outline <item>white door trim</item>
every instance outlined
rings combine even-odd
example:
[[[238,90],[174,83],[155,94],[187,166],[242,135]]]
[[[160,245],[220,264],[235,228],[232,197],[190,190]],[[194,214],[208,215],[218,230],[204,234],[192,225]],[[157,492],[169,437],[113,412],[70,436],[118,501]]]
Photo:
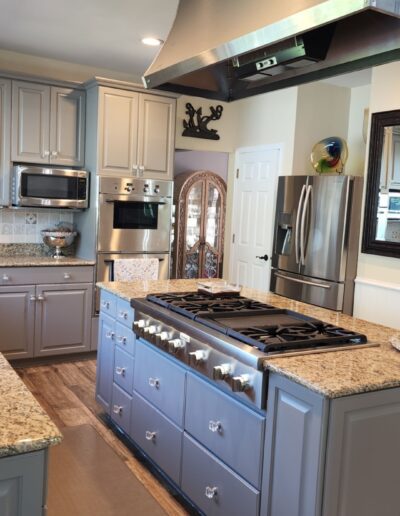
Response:
[[[234,173],[233,186],[232,199],[231,222],[230,233],[229,238],[230,238],[229,269],[229,280],[234,279],[234,273],[233,268],[235,263],[236,247],[236,243],[233,243],[234,227],[234,218],[233,211],[235,203],[235,198],[237,194],[236,171],[238,169],[239,159],[239,155],[245,153],[268,151],[276,150],[279,151],[279,160],[277,177],[282,174],[283,151],[284,147],[284,143],[277,143],[273,144],[269,144],[254,146],[237,148],[235,152],[234,165]],[[274,201],[274,205],[273,220],[275,220],[276,194],[275,190]]]

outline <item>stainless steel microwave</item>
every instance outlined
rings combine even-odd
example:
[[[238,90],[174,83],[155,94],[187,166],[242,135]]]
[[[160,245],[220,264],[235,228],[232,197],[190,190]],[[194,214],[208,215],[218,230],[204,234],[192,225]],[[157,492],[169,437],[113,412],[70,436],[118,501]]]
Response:
[[[26,207],[63,208],[84,209],[88,207],[89,177],[89,172],[83,170],[79,170],[32,166],[15,165],[13,170],[12,191],[12,205],[17,206]]]

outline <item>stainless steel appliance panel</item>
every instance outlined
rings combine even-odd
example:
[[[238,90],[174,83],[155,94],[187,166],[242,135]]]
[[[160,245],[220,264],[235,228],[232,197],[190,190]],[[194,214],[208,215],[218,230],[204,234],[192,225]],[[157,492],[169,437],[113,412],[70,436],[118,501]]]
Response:
[[[300,273],[306,276],[333,281],[344,281],[346,272],[347,242],[352,186],[351,176],[310,176],[306,190],[305,198],[300,219],[300,260],[301,264]]]
[[[12,189],[12,204],[15,206],[54,208],[61,208],[84,209],[88,207],[89,191],[89,172],[82,170],[53,168],[51,167],[27,166],[18,165],[13,168]]]
[[[170,246],[170,234],[172,211],[172,200],[156,196],[152,197],[135,195],[121,195],[100,194],[99,201],[99,234],[97,248],[98,252],[123,252],[128,253],[139,252],[169,252]]]
[[[289,298],[339,311],[343,309],[344,283],[326,281],[288,272],[272,269],[271,274],[271,291]]]
[[[278,180],[277,201],[277,206],[275,220],[274,247],[272,259],[272,267],[293,272],[299,272],[300,264],[300,231],[301,217],[309,176],[280,176]]]

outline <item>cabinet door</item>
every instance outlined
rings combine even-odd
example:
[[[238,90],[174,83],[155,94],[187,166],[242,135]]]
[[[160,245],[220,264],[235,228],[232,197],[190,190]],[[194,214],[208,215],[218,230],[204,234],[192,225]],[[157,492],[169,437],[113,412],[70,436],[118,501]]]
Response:
[[[110,415],[112,396],[114,364],[115,330],[115,321],[101,312],[99,320],[99,338],[97,354],[96,387],[96,400],[109,415]]]
[[[49,163],[49,157],[50,153],[49,144],[50,116],[50,86],[20,81],[13,81],[12,86],[12,145],[11,149],[12,161],[35,163]]]
[[[35,356],[55,355],[90,350],[91,307],[92,293],[92,284],[80,284],[56,285],[37,285],[36,291],[35,342]]]
[[[266,439],[264,457],[261,514],[265,516],[287,515],[306,516],[321,516],[323,474],[325,459],[325,444],[328,410],[328,400],[320,395],[278,375],[271,374],[268,389],[268,405],[266,425]]]
[[[0,350],[8,359],[33,357],[33,352],[34,334],[35,290],[35,286],[11,286],[9,287],[0,287],[0,325],[1,331]]]
[[[9,201],[10,185],[10,143],[11,121],[11,81],[6,79],[0,79],[0,205],[8,205]]]
[[[51,87],[50,130],[50,162],[55,165],[84,166],[84,125],[85,103],[85,91],[63,88]]]
[[[45,515],[44,504],[45,506],[47,450],[40,451],[2,458],[0,460],[0,512],[1,516],[23,516],[27,515],[32,516],[41,516]]]
[[[99,173],[123,175],[137,174],[137,139],[138,93],[108,88],[100,88],[99,99],[100,104],[99,109]]]
[[[173,162],[175,131],[175,115],[176,103],[175,99],[167,98],[156,95],[141,94],[139,100],[139,122],[138,145],[138,158],[139,164],[143,169],[143,176],[147,178],[164,179],[173,179]]]

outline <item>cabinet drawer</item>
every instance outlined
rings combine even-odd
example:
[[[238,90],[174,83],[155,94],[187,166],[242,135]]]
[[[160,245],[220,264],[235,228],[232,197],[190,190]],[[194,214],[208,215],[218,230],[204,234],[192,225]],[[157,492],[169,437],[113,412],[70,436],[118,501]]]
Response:
[[[117,297],[113,294],[102,289],[101,292],[100,306],[100,310],[101,312],[106,313],[110,316],[114,318],[116,314]]]
[[[182,474],[181,488],[190,499],[208,516],[236,516],[254,516],[258,515],[260,499],[259,491],[254,488],[212,455],[205,449],[184,433],[183,442]]]
[[[195,376],[188,373],[187,378],[187,391],[185,421],[185,430],[199,441],[253,485],[259,487],[261,478],[262,458],[264,431],[264,418]]]
[[[114,382],[131,395],[133,387],[133,373],[134,361],[133,356],[127,353],[121,349],[117,346],[115,348],[114,371]]]
[[[49,266],[47,267],[8,267],[0,268],[0,285],[22,285],[46,283],[46,284],[53,283],[57,284],[87,282],[93,282],[93,266],[64,267],[58,266]]]
[[[131,410],[131,404],[132,398],[115,384],[113,383],[112,394],[111,417],[117,425],[121,427],[126,433],[129,433],[130,426]]]
[[[156,409],[136,393],[133,393],[131,419],[130,435],[132,438],[155,463],[178,485],[180,481],[180,468],[182,448],[182,439],[183,431],[171,422]]]
[[[134,355],[135,335],[132,330],[124,326],[119,323],[116,323],[116,344],[123,349],[129,354]]]
[[[136,340],[135,358],[134,389],[142,395],[176,423],[180,426],[183,426],[183,414],[185,387],[185,370],[173,363],[170,359],[163,356],[158,352],[150,348],[142,340]]]
[[[123,299],[117,298],[116,318],[118,322],[132,329],[134,316],[134,311],[129,302]]]

